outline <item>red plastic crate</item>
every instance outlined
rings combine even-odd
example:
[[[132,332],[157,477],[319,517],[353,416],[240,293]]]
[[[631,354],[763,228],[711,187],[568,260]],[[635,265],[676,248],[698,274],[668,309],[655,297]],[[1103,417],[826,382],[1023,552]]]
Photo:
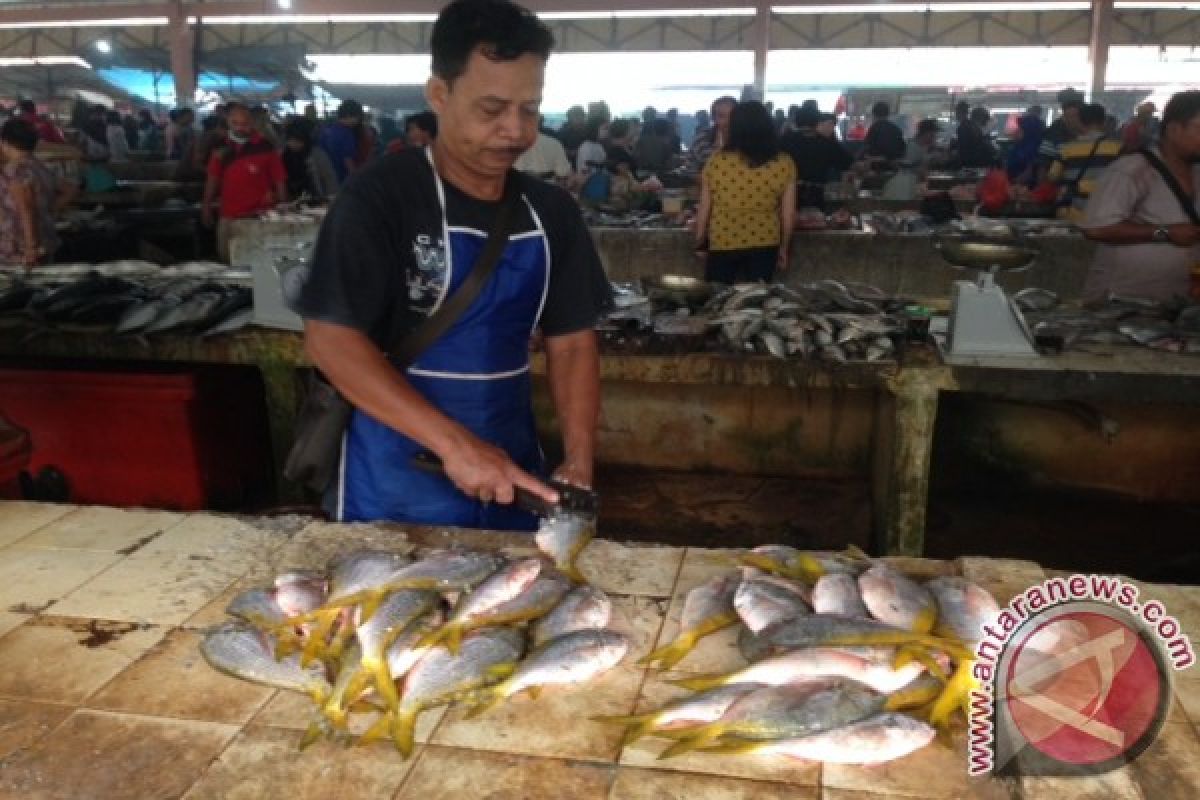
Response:
[[[13,422],[28,431],[32,440],[31,473],[50,465],[65,474],[73,502],[186,510],[249,508],[267,501],[272,493],[271,453],[261,378],[253,369],[200,367],[163,372],[0,369],[0,407]]]

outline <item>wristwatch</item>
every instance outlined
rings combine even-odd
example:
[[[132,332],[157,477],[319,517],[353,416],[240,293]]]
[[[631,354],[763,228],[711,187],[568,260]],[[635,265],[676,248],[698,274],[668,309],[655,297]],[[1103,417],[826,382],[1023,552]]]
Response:
[[[1152,234],[1152,241],[1158,243],[1165,243],[1170,242],[1169,229],[1166,227],[1157,227]]]

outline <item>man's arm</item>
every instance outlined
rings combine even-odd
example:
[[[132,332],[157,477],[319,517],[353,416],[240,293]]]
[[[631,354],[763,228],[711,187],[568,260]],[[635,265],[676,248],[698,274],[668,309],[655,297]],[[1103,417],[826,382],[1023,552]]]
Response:
[[[590,488],[593,483],[596,430],[598,425],[600,404],[599,355],[595,331],[589,328],[578,332],[545,338],[549,387],[562,432],[565,457],[563,463],[555,472],[556,478],[572,484]]]
[[[790,262],[790,249],[795,223],[796,189],[796,182],[793,174],[793,179],[789,181],[781,198],[780,218],[781,230],[781,238],[777,266],[780,272],[786,271]]]
[[[557,501],[557,494],[514,464],[503,450],[483,441],[439,411],[408,383],[367,336],[350,327],[310,319],[305,322],[305,344],[308,355],[331,383],[356,407],[377,420],[426,447],[441,459],[448,477],[465,494],[486,501],[513,502],[515,485],[525,488],[551,502]]]

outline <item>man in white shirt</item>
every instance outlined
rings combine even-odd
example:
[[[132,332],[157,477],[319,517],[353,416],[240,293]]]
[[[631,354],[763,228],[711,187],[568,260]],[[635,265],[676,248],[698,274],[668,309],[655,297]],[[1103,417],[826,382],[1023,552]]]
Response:
[[[557,139],[539,131],[535,144],[518,158],[514,165],[516,170],[543,178],[553,178],[561,182],[569,178],[572,171],[563,146]]]

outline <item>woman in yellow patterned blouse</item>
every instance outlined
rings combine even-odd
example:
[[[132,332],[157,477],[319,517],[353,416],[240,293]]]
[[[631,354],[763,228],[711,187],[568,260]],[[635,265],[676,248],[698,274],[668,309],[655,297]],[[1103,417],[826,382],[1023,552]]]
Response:
[[[702,173],[701,195],[695,230],[697,250],[704,250],[707,243],[706,280],[724,283],[743,281],[770,281],[776,268],[783,272],[787,266],[795,203],[796,168],[792,158],[779,150],[775,129],[769,113],[760,102],[744,102],[734,107],[730,124],[729,140],[724,149],[709,160]]]

